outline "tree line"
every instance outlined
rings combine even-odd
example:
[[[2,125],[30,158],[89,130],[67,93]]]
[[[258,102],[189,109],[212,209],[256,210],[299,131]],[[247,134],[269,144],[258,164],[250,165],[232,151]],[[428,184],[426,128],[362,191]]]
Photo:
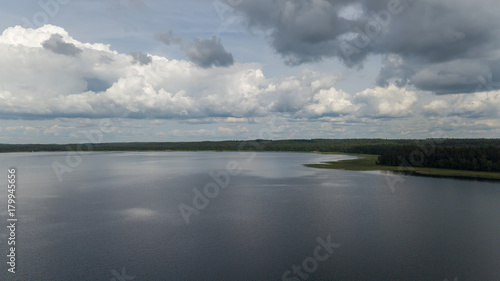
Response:
[[[442,146],[437,146],[427,150],[417,146],[404,146],[383,151],[378,158],[377,164],[393,166],[406,166],[451,169],[496,172],[500,172],[500,146],[498,145],[481,146],[477,147],[467,146],[458,147]]]
[[[58,144],[0,144],[0,152],[13,152],[68,151],[84,150],[95,151],[164,151],[168,150],[175,151],[250,151],[275,151],[308,152],[314,151],[323,152],[339,152],[373,154],[378,154],[385,149],[390,147],[413,142],[406,140],[363,139],[311,139],[307,140],[303,139],[291,140],[261,140],[240,141],[211,141],[189,142],[153,142],[119,143],[69,144],[62,145]]]

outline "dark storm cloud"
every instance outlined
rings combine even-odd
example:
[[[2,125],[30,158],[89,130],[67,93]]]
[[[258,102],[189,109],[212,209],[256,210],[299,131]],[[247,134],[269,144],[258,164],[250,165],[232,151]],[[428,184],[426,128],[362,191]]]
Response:
[[[220,38],[213,36],[209,39],[204,39],[198,38],[190,42],[174,36],[173,32],[170,31],[165,33],[157,34],[155,38],[159,41],[167,45],[171,45],[173,44],[178,45],[189,59],[200,67],[207,68],[214,66],[221,67],[227,67],[234,64],[234,60],[232,54],[227,51],[222,44]]]
[[[142,52],[135,51],[130,53],[134,60],[134,63],[138,63],[141,65],[147,65],[151,63],[152,61],[152,60],[151,56]]]
[[[269,35],[269,41],[271,45],[287,64],[294,65],[321,60],[325,58],[337,58],[349,67],[361,67],[367,56],[374,55],[392,56],[401,61],[397,65],[385,62],[378,79],[379,85],[386,85],[391,81],[403,85],[410,84],[422,89],[442,94],[475,91],[479,82],[478,77],[496,75],[494,69],[500,69],[498,63],[493,63],[492,58],[500,48],[499,35],[500,22],[497,16],[500,10],[497,1],[491,0],[470,1],[466,0],[445,1],[421,0],[292,0],[244,0],[235,9],[239,12],[250,29],[264,30]]]
[[[202,67],[207,68],[213,66],[220,66],[225,67],[230,66],[235,62],[231,53],[227,52],[221,43],[221,40],[214,36],[210,39],[196,39],[192,42],[183,46],[184,51],[191,61]]]
[[[488,66],[477,61],[463,60],[455,60],[453,61],[437,64],[429,65],[421,68],[418,72],[413,75],[411,79],[414,85],[423,90],[433,91],[438,94],[445,94],[451,92],[474,92],[480,82],[479,78],[489,75],[491,71]]]
[[[58,54],[71,56],[75,56],[82,52],[82,50],[77,47],[73,44],[64,42],[62,36],[58,34],[53,34],[50,38],[42,43],[42,46],[46,49]]]
[[[251,29],[260,29],[271,32],[270,41],[271,45],[278,53],[282,55],[286,63],[293,65],[320,60],[326,57],[336,56],[340,56],[339,49],[336,47],[340,41],[339,36],[350,31],[352,29],[348,21],[337,16],[339,10],[346,6],[351,1],[339,1],[337,6],[325,1],[278,1],[256,0],[248,0],[241,3],[236,9],[242,13],[248,25]]]

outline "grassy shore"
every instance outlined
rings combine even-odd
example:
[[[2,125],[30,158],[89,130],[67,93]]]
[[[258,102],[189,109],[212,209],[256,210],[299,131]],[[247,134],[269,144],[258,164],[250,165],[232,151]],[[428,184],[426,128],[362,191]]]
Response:
[[[372,171],[376,170],[424,176],[445,177],[477,179],[500,180],[500,173],[496,172],[469,171],[463,170],[441,169],[436,168],[414,167],[403,167],[393,166],[377,165],[376,162],[378,158],[378,155],[361,154],[335,153],[329,153],[332,154],[339,154],[359,157],[356,159],[335,161],[329,162],[323,162],[319,164],[305,164],[306,167],[329,169],[336,169],[356,171]]]

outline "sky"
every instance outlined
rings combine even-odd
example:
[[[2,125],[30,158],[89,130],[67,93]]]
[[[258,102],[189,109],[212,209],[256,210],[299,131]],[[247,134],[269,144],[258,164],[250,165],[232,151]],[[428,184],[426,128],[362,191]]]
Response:
[[[277,139],[344,138],[499,138],[500,131],[500,7],[495,0],[198,0],[172,1],[133,0],[42,0],[38,1],[4,1],[0,14],[0,143],[63,143]]]

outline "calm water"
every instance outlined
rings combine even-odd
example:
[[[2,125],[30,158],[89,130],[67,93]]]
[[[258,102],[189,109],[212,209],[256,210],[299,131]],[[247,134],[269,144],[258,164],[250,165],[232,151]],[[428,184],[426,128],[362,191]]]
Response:
[[[7,167],[18,168],[17,214],[18,218],[16,275],[7,273],[7,229],[0,228],[3,262],[0,280],[117,280],[253,280],[409,280],[413,281],[474,280],[500,280],[500,183],[405,176],[392,192],[385,175],[374,173],[311,169],[300,164],[347,158],[343,156],[291,153],[264,153],[166,152],[162,153],[93,153],[84,155],[80,164],[71,162],[73,171],[63,174],[61,183],[51,167],[56,162],[66,165],[66,153],[48,153],[0,154],[0,165],[4,190],[0,194],[0,218],[7,226],[6,185]],[[193,208],[194,188],[202,192],[208,183],[209,198],[195,200],[199,209],[189,215],[187,224],[179,209],[180,204]],[[226,188],[217,187],[209,172],[225,171],[228,165],[242,170],[220,180],[230,180]],[[327,241],[329,236],[335,247],[331,253],[322,248],[319,240]],[[294,275],[294,265],[302,266]]]

